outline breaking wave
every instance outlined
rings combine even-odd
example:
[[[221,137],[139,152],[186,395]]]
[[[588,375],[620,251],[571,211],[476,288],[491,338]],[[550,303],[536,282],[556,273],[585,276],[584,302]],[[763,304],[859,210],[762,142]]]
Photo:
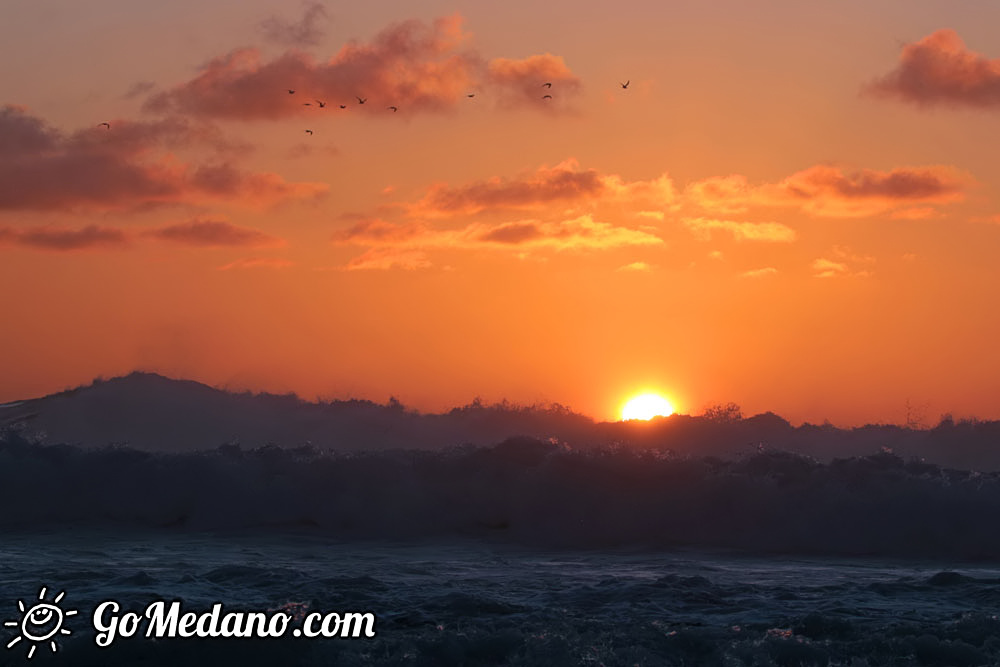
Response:
[[[1000,557],[1000,533],[992,525],[1000,509],[1000,474],[959,471],[901,458],[889,452],[822,463],[787,452],[767,451],[731,460],[675,457],[655,452],[618,449],[579,451],[548,441],[514,437],[490,448],[468,447],[439,452],[409,451],[333,454],[306,447],[297,449],[223,447],[202,453],[152,453],[117,447],[94,450],[65,445],[37,445],[10,431],[0,436],[0,503],[9,510],[0,514],[0,528],[35,528],[64,524],[194,530],[301,528],[344,539],[429,539],[473,536],[527,545],[582,548],[614,546],[732,548],[762,552],[964,558],[976,559]]]

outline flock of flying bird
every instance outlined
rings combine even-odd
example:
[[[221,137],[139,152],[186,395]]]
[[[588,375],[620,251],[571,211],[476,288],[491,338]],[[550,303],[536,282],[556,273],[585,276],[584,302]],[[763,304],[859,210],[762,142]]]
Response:
[[[327,103],[318,99],[314,99],[316,106],[321,109],[326,107]],[[356,96],[357,101],[360,106],[367,102],[367,98]],[[622,89],[629,89],[630,79],[625,82],[619,84]],[[546,82],[540,85],[545,89],[550,90],[553,84],[550,82]],[[112,126],[107,122],[102,122],[97,127],[104,127],[110,130]],[[391,105],[385,108],[394,112],[398,112],[398,106]],[[547,93],[541,97],[546,100],[553,99],[552,95]],[[293,89],[287,89],[288,95],[294,95],[297,91]],[[310,128],[303,131],[311,136],[315,133]],[[466,98],[474,98],[476,93],[468,93]],[[340,109],[347,109],[347,104],[338,104]],[[313,102],[305,102],[302,106],[313,106]]]

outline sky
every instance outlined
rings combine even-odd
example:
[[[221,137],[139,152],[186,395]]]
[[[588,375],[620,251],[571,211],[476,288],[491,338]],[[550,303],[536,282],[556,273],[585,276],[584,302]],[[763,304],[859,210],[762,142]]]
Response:
[[[281,3],[273,1],[13,0],[0,7],[0,269],[6,324],[0,328],[0,402],[33,397],[140,369],[237,390],[294,392],[307,399],[395,398],[420,411],[442,411],[474,400],[561,404],[600,420],[615,419],[628,396],[656,390],[689,415],[732,400],[748,415],[771,410],[795,422],[934,424],[942,413],[1000,419],[1000,310],[997,306],[1000,238],[1000,5],[982,0],[958,4],[912,0],[820,2],[463,2]]]

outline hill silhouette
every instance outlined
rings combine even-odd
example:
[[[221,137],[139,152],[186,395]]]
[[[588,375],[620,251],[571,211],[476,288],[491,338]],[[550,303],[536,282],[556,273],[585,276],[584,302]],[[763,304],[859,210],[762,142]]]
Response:
[[[289,448],[308,446],[324,451],[351,452],[396,449],[441,450],[463,445],[488,446],[517,435],[564,444],[576,449],[623,448],[651,449],[683,456],[738,457],[773,449],[809,456],[822,461],[890,451],[904,458],[921,458],[937,464],[963,469],[1000,470],[1000,422],[944,419],[932,429],[914,429],[893,425],[870,425],[852,428],[807,424],[796,426],[770,412],[743,419],[735,405],[712,410],[701,416],[675,415],[646,422],[598,422],[558,404],[521,406],[509,403],[485,404],[479,401],[438,414],[421,414],[392,400],[383,405],[366,400],[306,401],[292,395],[235,393],[187,380],[172,379],[154,373],[137,372],[55,394],[0,406],[0,429],[14,429],[32,441],[50,444],[72,444],[87,448],[123,445],[143,451],[184,452],[215,449],[225,444],[253,448],[273,445]]]

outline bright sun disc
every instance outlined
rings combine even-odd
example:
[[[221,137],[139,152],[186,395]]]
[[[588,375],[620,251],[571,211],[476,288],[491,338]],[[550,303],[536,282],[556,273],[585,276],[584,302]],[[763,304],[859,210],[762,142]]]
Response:
[[[622,420],[648,420],[658,416],[669,416],[674,413],[674,409],[670,402],[661,396],[656,394],[648,393],[633,398],[626,403],[622,410]]]

